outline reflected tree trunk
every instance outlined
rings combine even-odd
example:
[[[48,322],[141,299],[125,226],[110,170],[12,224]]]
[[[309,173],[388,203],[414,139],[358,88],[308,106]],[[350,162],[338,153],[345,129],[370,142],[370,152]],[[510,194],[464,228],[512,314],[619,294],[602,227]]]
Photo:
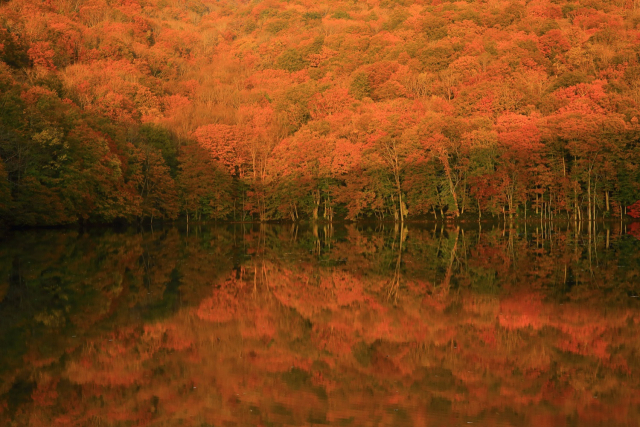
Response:
[[[450,253],[449,263],[445,277],[442,283],[441,292],[442,295],[446,295],[449,293],[454,261],[456,256],[457,247],[460,233],[460,227],[457,225],[454,243],[453,247]]]

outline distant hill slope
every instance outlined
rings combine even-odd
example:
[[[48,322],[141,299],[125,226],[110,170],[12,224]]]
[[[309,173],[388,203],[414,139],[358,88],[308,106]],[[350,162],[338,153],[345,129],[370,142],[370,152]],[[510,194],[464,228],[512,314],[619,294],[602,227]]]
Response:
[[[544,216],[583,219],[623,215],[625,207],[639,199],[638,106],[640,99],[640,6],[637,1],[521,1],[458,2],[426,1],[310,2],[258,1],[47,1],[13,0],[0,4],[0,177],[0,214],[11,224],[35,225],[178,217],[245,219],[364,218],[455,217],[462,215]]]

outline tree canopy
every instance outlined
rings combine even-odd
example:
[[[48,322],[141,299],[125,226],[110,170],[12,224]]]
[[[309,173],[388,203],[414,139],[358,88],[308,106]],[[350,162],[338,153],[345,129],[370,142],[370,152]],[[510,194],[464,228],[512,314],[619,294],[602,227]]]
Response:
[[[186,217],[201,219],[271,220],[284,219],[438,218],[481,215],[565,217],[580,220],[623,215],[627,207],[640,199],[639,107],[640,97],[640,9],[636,1],[561,0],[517,1],[372,0],[361,2],[333,0],[262,1],[68,0],[11,0],[0,3],[0,215],[11,225],[38,225]]]

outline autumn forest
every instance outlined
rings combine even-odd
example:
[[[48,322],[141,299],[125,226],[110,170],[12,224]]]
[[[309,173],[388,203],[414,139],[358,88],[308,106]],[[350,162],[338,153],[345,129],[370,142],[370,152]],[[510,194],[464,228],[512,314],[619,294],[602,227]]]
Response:
[[[84,223],[145,222],[164,219],[257,221],[455,219],[462,218],[511,220],[533,218],[579,221],[640,215],[640,123],[640,5],[637,0],[463,1],[422,0],[318,1],[106,0],[6,0],[0,2],[0,216],[6,224],[24,226]]]

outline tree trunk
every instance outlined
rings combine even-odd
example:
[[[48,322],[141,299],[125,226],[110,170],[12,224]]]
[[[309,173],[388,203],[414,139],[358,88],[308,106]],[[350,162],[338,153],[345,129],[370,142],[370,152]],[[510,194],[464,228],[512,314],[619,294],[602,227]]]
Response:
[[[455,210],[455,216],[458,217],[460,213],[455,188],[453,184],[453,182],[450,176],[448,176],[449,185],[451,194],[453,198]]]
[[[578,207],[577,196],[576,185],[574,185],[574,222],[576,222],[578,218]]]
[[[313,221],[317,221],[318,219],[318,213],[321,199],[319,190],[315,189],[313,195],[314,203],[314,207],[312,213],[312,217]]]
[[[452,275],[452,269],[457,249],[458,240],[460,232],[460,228],[459,225],[456,229],[456,234],[454,244],[450,254],[449,264],[447,270],[445,277],[443,281],[442,288],[443,292],[448,294],[450,286],[450,283]]]
[[[400,172],[397,166],[394,171],[394,175],[396,186],[396,188],[398,195],[399,221],[402,224],[407,213],[406,205],[404,203],[402,199],[402,193],[400,179]]]
[[[466,175],[465,173],[465,178],[463,182],[462,197],[462,201],[460,213],[461,215],[464,214],[465,210],[467,197],[466,180]]]
[[[592,220],[592,207],[591,188],[591,171],[589,171],[588,182],[588,213],[587,218],[590,223]]]
[[[596,214],[597,202],[596,204],[597,196],[597,179],[595,183],[594,182],[593,201],[593,217],[592,215],[593,221],[596,221],[597,218]]]
[[[446,176],[448,180],[450,192],[453,198],[455,210],[455,216],[458,217],[460,213],[457,196],[451,175],[450,165],[449,164],[447,155],[442,155],[441,160],[444,166]]]

